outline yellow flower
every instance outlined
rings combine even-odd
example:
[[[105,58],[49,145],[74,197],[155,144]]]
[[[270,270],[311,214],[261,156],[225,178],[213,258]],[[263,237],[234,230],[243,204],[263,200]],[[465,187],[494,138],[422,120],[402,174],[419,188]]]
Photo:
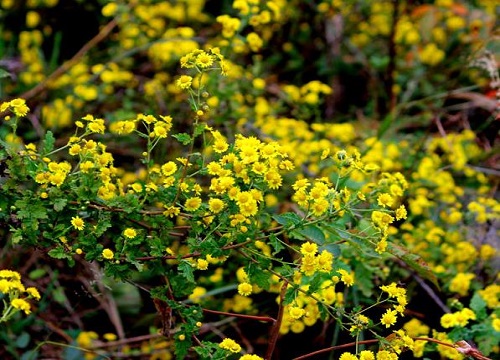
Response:
[[[207,260],[205,259],[197,259],[197,263],[196,265],[197,269],[202,270],[207,270],[208,268],[208,264],[209,264]]]
[[[191,87],[193,79],[191,76],[186,75],[182,75],[176,82],[176,84],[179,88],[183,89],[187,89]]]
[[[449,290],[463,296],[467,295],[471,282],[472,278],[473,280],[475,276],[473,273],[457,273],[457,274],[451,281],[449,286]]]
[[[224,202],[220,199],[216,198],[213,198],[209,200],[208,205],[209,203],[209,208],[212,213],[216,214],[223,210],[224,206],[225,206]]]
[[[441,326],[444,328],[449,328],[458,325],[457,320],[455,314],[449,313],[447,313],[442,316],[440,320]]]
[[[207,68],[211,66],[213,64],[214,60],[214,56],[207,53],[203,51],[203,52],[198,55],[197,56],[195,62],[196,65],[201,68]]]
[[[391,310],[389,309],[382,315],[381,319],[381,323],[387,327],[385,328],[388,328],[393,325],[396,321],[397,317],[397,313],[395,310]]]
[[[337,272],[341,274],[341,281],[347,286],[352,286],[354,283],[354,274],[351,274],[346,271],[347,270],[341,269],[337,271]]]
[[[497,332],[500,332],[500,320],[499,318],[495,318],[494,320],[493,318],[492,325],[493,329]]]
[[[241,350],[241,346],[233,340],[229,338],[225,338],[219,345],[220,348],[230,351],[234,353],[239,353]]]
[[[396,210],[395,214],[396,220],[406,219],[407,217],[407,211],[404,205],[402,205]]]
[[[123,235],[128,238],[132,239],[132,238],[136,237],[137,233],[135,229],[131,228],[128,228],[123,231]]]
[[[117,335],[113,333],[105,333],[103,336],[104,339],[108,341],[113,341],[117,339]]]
[[[392,352],[390,352],[386,350],[382,350],[378,351],[376,359],[379,360],[396,360],[398,359],[398,355]]]
[[[108,259],[113,259],[114,255],[113,251],[108,248],[107,248],[103,250],[102,253],[103,258],[107,259],[110,260]]]
[[[302,308],[295,306],[291,306],[288,311],[288,313],[292,319],[298,320],[299,319],[306,314],[306,311]]]
[[[361,351],[359,356],[359,360],[375,360],[375,356],[373,352],[369,350],[365,350]]]
[[[14,299],[11,302],[12,307],[24,311],[27,315],[31,313],[30,306],[30,305],[26,300],[18,298]]]
[[[27,294],[37,300],[40,300],[41,297],[38,291],[35,287],[28,287],[26,290]]]
[[[264,360],[263,358],[257,355],[251,354],[245,354],[238,359],[241,360]]]
[[[80,231],[83,230],[83,229],[85,225],[83,219],[82,219],[78,216],[74,216],[76,217],[72,217],[71,223],[74,228]]]
[[[390,207],[393,205],[394,201],[393,197],[390,194],[386,193],[382,193],[384,194],[380,194],[377,199],[378,205],[382,206],[383,207]]]
[[[348,352],[344,353],[343,352],[339,359],[340,360],[356,360],[358,359],[357,356]]]
[[[424,64],[426,64],[432,66],[436,65],[441,62],[444,58],[445,57],[445,53],[443,50],[439,49],[435,43],[428,43],[419,53],[420,61]]]
[[[244,282],[238,285],[238,293],[243,296],[247,296],[251,294],[253,289],[253,287],[250,283]]]
[[[318,248],[317,244],[309,242],[304,242],[306,243],[302,244],[300,251],[303,255],[314,255],[317,253],[318,249]]]
[[[192,212],[197,210],[201,205],[201,198],[197,197],[192,197],[187,199],[184,205],[186,209],[186,211],[188,211]]]

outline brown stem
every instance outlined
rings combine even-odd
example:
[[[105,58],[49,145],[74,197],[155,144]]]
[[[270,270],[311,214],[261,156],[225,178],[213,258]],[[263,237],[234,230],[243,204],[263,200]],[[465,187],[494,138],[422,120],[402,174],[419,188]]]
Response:
[[[283,304],[286,291],[287,290],[288,282],[285,281],[282,286],[279,299],[280,298],[278,314],[277,318],[271,330],[271,332],[268,347],[265,356],[265,360],[271,360],[274,351],[276,346],[277,340],[279,336],[279,332],[282,322],[284,310],[284,306]]]
[[[159,334],[150,334],[146,335],[143,335],[131,338],[128,338],[114,341],[104,342],[100,343],[92,347],[95,349],[106,348],[124,345],[137,342],[141,342],[154,339],[163,337],[163,335]]]
[[[299,360],[304,359],[320,354],[327,352],[344,348],[356,346],[356,344],[371,344],[376,343],[380,340],[373,339],[371,340],[367,340],[349,343],[335,346],[323,349],[313,352],[294,358],[293,360]]]
[[[295,358],[292,360],[300,360],[312,357],[313,356],[340,349],[344,348],[351,347],[362,344],[374,344],[380,341],[377,339],[370,339],[372,340],[367,340],[349,343],[326,348],[315,351]],[[444,346],[456,349],[459,345],[441,341],[433,338],[423,337],[413,337],[412,339],[415,341],[426,341],[435,343]],[[482,360],[491,360],[491,359],[481,354],[477,349],[472,348],[465,354],[475,359]]]
[[[44,91],[50,82],[55,80],[66,72],[74,65],[91,49],[106,38],[117,25],[116,19],[113,19],[100,30],[98,34],[89,41],[69,60],[65,62],[46,78],[41,82],[31,89],[21,95],[20,97],[25,99],[29,99],[35,96]]]
[[[252,320],[267,322],[274,322],[274,324],[277,320],[273,318],[265,316],[258,316],[250,315],[235,313],[226,312],[208,309],[202,308],[202,311],[208,313],[227,316],[243,318],[247,319]]]
[[[134,260],[145,261],[162,259],[165,260],[173,260],[191,258],[202,256],[200,252],[194,252],[192,253],[186,254],[179,257],[174,255],[166,255],[161,257],[155,256],[150,256],[138,257]],[[242,243],[224,246],[220,249],[225,250],[236,249],[242,247],[243,247],[252,241],[253,240],[249,240]]]
[[[386,70],[385,81],[385,88],[387,96],[389,103],[389,107],[388,112],[392,112],[396,105],[396,97],[394,93],[394,78],[396,67],[396,59],[397,53],[395,40],[396,30],[399,14],[399,0],[393,0],[392,3],[393,7],[392,16],[392,20],[388,46],[389,55],[389,62]]]

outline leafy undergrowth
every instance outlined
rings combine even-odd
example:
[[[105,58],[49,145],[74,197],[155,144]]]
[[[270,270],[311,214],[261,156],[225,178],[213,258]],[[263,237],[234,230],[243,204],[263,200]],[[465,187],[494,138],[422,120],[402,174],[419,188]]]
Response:
[[[0,1],[0,145],[0,275],[2,359],[54,358],[69,359],[143,358],[158,359],[361,359],[461,358],[490,359],[499,355],[500,331],[499,238],[500,206],[498,202],[498,94],[500,87],[494,33],[495,7],[491,2],[438,0],[424,4],[391,1],[152,1],[25,1]]]

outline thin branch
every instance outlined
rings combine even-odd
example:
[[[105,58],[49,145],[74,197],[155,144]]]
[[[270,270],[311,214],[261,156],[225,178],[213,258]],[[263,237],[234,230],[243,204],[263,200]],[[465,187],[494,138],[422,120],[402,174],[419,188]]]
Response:
[[[434,301],[445,313],[449,313],[451,312],[449,308],[445,305],[428,284],[426,284],[424,280],[420,278],[417,274],[412,274],[413,277],[419,284],[424,290]]]
[[[282,322],[284,310],[284,304],[283,306],[284,298],[288,284],[289,283],[285,281],[282,286],[281,290],[280,295],[279,309],[277,319],[272,328],[268,346],[265,357],[266,360],[270,360],[275,349],[278,337],[279,337],[279,332]]]
[[[226,312],[202,308],[202,311],[208,313],[226,316],[229,316],[239,318],[243,318],[247,319],[252,320],[267,322],[272,322],[274,323],[278,321],[272,317],[262,316],[249,315],[243,314]]]
[[[51,74],[41,82],[31,89],[19,96],[27,100],[37,95],[45,90],[50,83],[50,82],[55,80],[66,72],[72,67],[93,48],[107,37],[111,32],[118,24],[115,18],[100,30],[98,34],[89,41],[69,60],[65,62],[60,66]]]
[[[371,340],[367,340],[349,343],[330,347],[313,352],[294,358],[293,360],[300,360],[304,359],[320,354],[344,348],[351,347],[358,345],[365,344],[369,344],[378,343],[379,341],[380,340],[373,339]]]

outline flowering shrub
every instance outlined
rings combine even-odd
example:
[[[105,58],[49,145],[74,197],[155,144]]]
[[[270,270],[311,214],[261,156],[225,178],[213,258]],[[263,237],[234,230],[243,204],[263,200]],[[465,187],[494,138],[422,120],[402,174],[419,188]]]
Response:
[[[466,356],[481,359],[497,353],[500,334],[497,238],[500,207],[494,196],[496,170],[488,167],[495,154],[484,152],[495,143],[469,129],[449,129],[452,114],[438,108],[409,114],[428,103],[442,74],[430,71],[454,52],[453,40],[471,49],[485,43],[491,28],[491,10],[445,1],[413,8],[386,1],[345,5],[341,2],[232,1],[229,13],[211,14],[204,11],[205,2],[111,1],[95,9],[106,23],[78,53],[51,73],[51,64],[43,58],[43,44],[52,32],[39,13],[57,8],[57,1],[28,2],[25,8],[4,0],[0,17],[26,15],[26,31],[7,35],[2,41],[16,43],[23,69],[7,68],[3,89],[10,98],[0,104],[2,119],[0,130],[0,219],[2,240],[19,255],[5,256],[0,273],[0,292],[4,294],[3,322],[20,310],[30,314],[30,297],[58,312],[71,310],[70,292],[74,281],[94,300],[111,325],[104,328],[75,314],[59,329],[38,311],[33,311],[48,338],[58,333],[57,342],[36,337],[19,347],[15,340],[33,324],[3,333],[10,356],[41,355],[48,344],[61,357],[134,356],[144,354],[154,357],[238,359],[304,358],[328,352],[341,359],[397,359],[410,350],[413,358],[438,353],[443,358],[460,359]],[[337,45],[338,19],[344,19],[348,45],[373,73],[383,76],[390,86],[373,92],[372,109],[357,121],[339,122],[332,116],[344,83],[299,75],[300,85],[293,85],[289,73],[307,58],[298,49],[314,33],[310,26],[321,22],[328,34],[315,45]],[[7,269],[21,266],[20,258],[35,256],[23,269],[44,288],[45,300],[34,287],[23,288],[19,273]],[[494,59],[484,57],[477,64],[487,68],[492,89],[499,90]],[[286,349],[296,333],[316,340],[313,347]],[[425,134],[407,127],[413,120],[423,124],[431,119],[436,126]],[[334,60],[322,57],[313,64],[321,76],[334,76],[324,64]],[[467,92],[464,98],[482,99],[482,110],[493,112],[490,98]],[[136,332],[123,323],[132,315],[131,323],[148,323]],[[310,7],[314,8],[312,23],[301,22],[308,13],[299,10]],[[367,126],[366,116],[384,120]],[[390,44],[389,55],[382,51],[385,37]],[[73,280],[61,275],[77,269]],[[286,38],[282,27],[299,36]],[[341,48],[328,55],[339,59]],[[59,61],[54,37],[54,61]],[[425,72],[419,92],[414,89]],[[273,43],[283,50],[273,52]]]

